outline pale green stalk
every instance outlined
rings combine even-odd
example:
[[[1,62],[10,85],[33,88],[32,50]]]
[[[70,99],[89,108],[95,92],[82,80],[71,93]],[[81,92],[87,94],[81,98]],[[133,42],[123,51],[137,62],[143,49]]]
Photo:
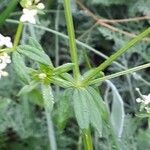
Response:
[[[141,65],[137,67],[132,68],[124,71],[120,71],[120,72],[105,76],[94,80],[88,83],[91,84],[89,85],[94,84],[105,81],[106,80],[110,80],[110,79],[118,77],[124,75],[138,71],[142,69],[149,68],[150,67],[150,63],[142,65]]]
[[[59,37],[56,33],[55,38],[55,67],[58,67],[59,65]],[[62,5],[58,4],[57,9],[55,23],[55,30],[58,31],[59,31],[59,26],[60,12],[60,6]],[[58,95],[59,91],[59,86],[56,86],[56,92]]]
[[[73,23],[71,8],[70,3],[71,5],[70,0],[64,0],[64,3],[65,15],[67,27],[69,39],[69,43],[70,49],[71,59],[74,64],[73,72],[75,80],[77,81],[80,75],[79,67],[78,62],[77,50],[75,37],[75,33]]]
[[[102,71],[107,67],[112,64],[112,62],[118,58],[123,54],[130,48],[139,42],[145,37],[149,34],[150,34],[150,27],[136,37],[130,41],[124,46],[120,49],[114,54],[112,55],[105,61],[94,70],[96,71],[94,71],[85,78],[82,83],[83,85],[87,85],[90,80],[98,74],[99,74],[100,71]]]
[[[70,4],[70,0],[64,0],[65,15],[66,19],[67,29],[68,29],[69,41],[70,49],[71,59],[74,64],[73,72],[75,80],[76,80],[77,83],[80,75],[78,60],[77,51],[75,36],[75,33],[73,23],[71,8]],[[93,150],[92,140],[91,136],[90,129],[86,129],[82,131],[82,136],[84,144],[85,150]]]
[[[85,150],[93,150],[92,139],[90,131],[90,129],[84,129],[86,130],[82,130],[82,136]]]
[[[23,24],[24,23],[20,22],[19,23],[15,37],[14,42],[13,49],[15,50],[19,43],[21,36],[23,28]]]
[[[48,128],[47,126],[48,130],[48,134],[50,147],[51,150],[57,150],[57,148],[55,136],[54,129],[51,117],[49,111],[48,112],[47,108],[45,108],[45,111],[47,123]]]

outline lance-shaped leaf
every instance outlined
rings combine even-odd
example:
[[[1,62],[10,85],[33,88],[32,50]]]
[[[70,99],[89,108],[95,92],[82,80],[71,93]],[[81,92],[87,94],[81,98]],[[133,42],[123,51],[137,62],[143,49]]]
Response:
[[[73,93],[73,103],[75,115],[79,126],[82,129],[88,129],[89,127],[90,120],[89,119],[89,111],[87,102],[87,98],[86,89],[82,89],[83,88],[79,89],[75,89]]]
[[[72,83],[74,82],[74,78],[68,73],[63,73],[59,75],[62,79],[69,81]]]
[[[44,51],[43,50],[43,49],[39,43],[37,42],[39,41],[37,41],[31,37],[29,39],[29,45],[37,49],[38,50]]]
[[[118,91],[113,83],[107,80],[108,85],[110,86],[112,90],[113,98],[111,113],[111,120],[115,133],[118,138],[120,138],[123,130],[124,116],[125,116],[124,109],[123,101],[119,93],[118,92]]]
[[[28,57],[33,60],[38,62],[42,64],[44,64],[52,67],[52,64],[50,59],[47,54],[43,51],[39,51],[37,48],[27,45],[23,45],[22,47],[22,45],[18,47],[17,50],[18,52]]]
[[[28,74],[27,68],[25,64],[22,56],[17,52],[13,52],[12,57],[13,62],[14,66],[14,68],[17,74],[21,80],[22,81],[24,81],[22,82],[26,84],[30,83],[30,78]]]
[[[44,105],[47,112],[51,113],[51,112],[53,108],[54,103],[54,99],[51,86],[50,85],[42,84],[41,86],[42,94],[44,102]]]
[[[55,114],[54,119],[56,123],[59,128],[59,129],[63,129],[65,128],[68,121],[72,116],[73,118],[73,111],[71,106],[71,102],[70,99],[72,95],[72,89],[68,89],[66,90],[62,93],[60,93],[58,99],[60,100],[56,103],[56,107],[57,106],[55,111],[54,114]]]
[[[87,102],[89,111],[90,121],[91,125],[98,131],[100,137],[102,134],[102,123],[101,112],[100,112],[98,107],[93,98],[93,94],[92,96],[88,91],[86,91],[87,97]]]
[[[105,102],[103,101],[101,96],[100,95],[93,87],[89,86],[88,88],[87,86],[87,91],[90,93],[93,98],[94,101],[97,106],[102,118],[105,122],[108,122],[109,116],[107,108]]]
[[[31,82],[29,83],[31,84],[26,85],[19,91],[18,96],[29,93],[30,92],[37,87],[39,83],[34,81],[33,81]]]
[[[67,63],[65,64],[60,66],[54,69],[55,74],[61,74],[69,71],[72,70],[72,69],[74,65],[73,63]]]
[[[72,87],[74,85],[69,81],[65,80],[57,76],[53,76],[52,78],[51,76],[51,83],[52,83],[64,88]]]

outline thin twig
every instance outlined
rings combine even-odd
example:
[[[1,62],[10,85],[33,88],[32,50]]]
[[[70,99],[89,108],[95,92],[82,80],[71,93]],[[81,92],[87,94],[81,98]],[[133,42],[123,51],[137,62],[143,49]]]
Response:
[[[135,21],[146,20],[150,20],[150,16],[141,16],[143,17],[138,17],[123,19],[99,19],[102,21],[106,23],[121,23],[134,22],[134,21],[137,22]]]
[[[100,19],[87,8],[79,1],[77,0],[77,4],[84,10],[85,10],[87,15],[92,17],[98,24],[107,28],[114,32],[118,32],[131,38],[133,38],[137,36],[136,34],[130,33],[126,31],[124,31],[113,26],[108,24],[104,21],[102,20],[104,19]],[[142,40],[149,42],[150,42],[150,38],[145,38]]]

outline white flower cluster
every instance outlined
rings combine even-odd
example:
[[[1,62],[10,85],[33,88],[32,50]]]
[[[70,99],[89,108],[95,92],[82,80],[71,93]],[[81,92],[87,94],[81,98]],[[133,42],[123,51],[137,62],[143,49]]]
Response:
[[[2,76],[8,76],[8,74],[4,69],[6,68],[7,64],[11,63],[11,61],[10,57],[7,53],[3,52],[4,53],[0,53],[0,80]],[[4,46],[9,48],[13,47],[13,45],[11,41],[11,38],[6,36],[6,37],[1,34],[0,35],[0,48],[2,48]]]
[[[6,68],[7,64],[11,63],[11,61],[10,57],[7,53],[3,52],[5,53],[0,54],[0,80],[2,76],[8,76],[8,74],[4,69]]]
[[[141,107],[145,109],[147,112],[148,113],[150,113],[150,94],[146,95],[142,95],[139,89],[137,87],[136,89],[140,95],[140,98],[138,98],[137,97],[136,102],[141,103]]]
[[[43,10],[45,7],[43,3],[38,3],[41,1],[39,0],[35,0],[34,2],[28,1],[26,5],[26,8],[23,9],[23,13],[21,17],[20,16],[20,21],[23,22],[28,22],[34,24],[36,24],[36,16],[38,12],[38,10]]]
[[[6,37],[1,34],[0,35],[0,47],[7,46],[5,47],[11,48],[13,45],[11,41],[11,38],[7,36]]]

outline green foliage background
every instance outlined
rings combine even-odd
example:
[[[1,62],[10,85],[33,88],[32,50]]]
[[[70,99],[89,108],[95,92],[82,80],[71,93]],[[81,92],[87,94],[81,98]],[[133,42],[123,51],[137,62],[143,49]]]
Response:
[[[0,80],[0,150],[18,150],[22,149],[27,150],[45,150],[49,149],[46,120],[42,106],[43,106],[43,101],[38,88],[34,90],[29,94],[24,96],[18,97],[17,94],[23,84],[18,79],[12,64],[8,68],[10,76]],[[124,102],[126,115],[125,120],[123,134],[120,140],[120,145],[122,145],[122,150],[142,150],[140,149],[149,150],[150,148],[150,133],[147,127],[147,123],[146,119],[142,119],[135,116],[140,107],[136,104],[135,100],[138,96],[135,90],[136,86],[140,88],[143,94],[148,94],[150,85],[150,71],[146,69],[137,73],[144,79],[142,80],[137,79],[132,75],[128,75],[111,80],[118,90]],[[93,47],[102,53],[108,56],[113,53],[132,38],[130,37],[95,24],[94,20],[84,11],[72,0],[72,5],[76,34],[76,38],[85,43]],[[77,146],[79,142],[79,134],[77,124],[74,118],[74,115],[70,107],[69,95],[63,95],[62,90],[59,94],[57,91],[57,87],[53,87],[55,89],[56,102],[55,109],[52,114],[58,147],[58,150],[70,150]],[[150,17],[150,1],[148,0],[97,0],[82,0],[81,2],[95,14],[101,18],[110,19],[121,19],[146,15]],[[57,36],[45,31],[45,30],[35,28],[31,25],[26,25],[22,37],[21,43],[27,43],[29,36],[31,36],[40,42],[46,51],[47,54],[51,57],[53,62],[61,64],[71,61],[68,51],[68,42],[60,37],[57,43]],[[55,29],[59,29],[59,32],[66,34],[66,28],[63,11],[62,1],[55,1],[45,0],[44,2],[47,7],[46,15],[41,15],[39,18],[39,26]],[[123,56],[117,61],[127,69],[133,67],[149,62],[150,62],[150,39],[147,41],[143,41]],[[80,66],[83,72],[85,72],[84,67],[88,68],[87,57],[88,57],[92,66],[96,66],[101,63],[105,59],[84,48],[78,47]],[[150,25],[150,20],[144,20],[142,21],[138,21],[123,23],[119,23],[111,24],[115,27],[133,34],[138,34]],[[93,130],[95,150],[113,150],[113,142],[108,130],[104,126],[104,132],[102,137],[98,138],[97,132]],[[11,23],[10,20],[7,20],[0,29],[0,32],[14,37],[17,25]],[[108,86],[104,83],[101,89],[103,96],[109,103],[111,106],[112,98],[112,92],[106,90]],[[11,14],[9,19],[16,20],[19,18],[21,9],[19,4]],[[123,70],[114,64],[105,71],[105,74],[114,73]],[[0,12],[2,12],[7,5],[9,0],[0,0]],[[55,54],[56,44],[59,48],[59,55]],[[31,64],[34,65],[33,62],[28,60],[27,64]]]

